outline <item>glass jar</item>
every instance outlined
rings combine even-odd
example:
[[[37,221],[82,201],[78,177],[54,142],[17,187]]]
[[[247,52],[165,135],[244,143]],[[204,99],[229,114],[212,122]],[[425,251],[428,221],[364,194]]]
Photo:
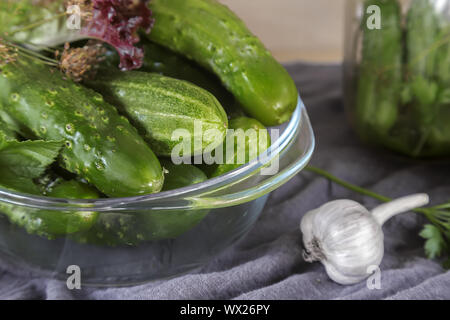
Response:
[[[363,140],[386,147],[411,157],[440,157],[450,155],[450,0],[348,0],[347,5],[344,75],[345,102],[352,124]]]

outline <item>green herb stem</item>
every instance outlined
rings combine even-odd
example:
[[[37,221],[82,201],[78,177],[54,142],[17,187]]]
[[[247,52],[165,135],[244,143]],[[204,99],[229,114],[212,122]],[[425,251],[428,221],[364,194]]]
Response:
[[[311,166],[307,166],[305,169],[316,174],[321,176],[345,188],[360,194],[373,198],[382,202],[388,202],[393,200],[393,199],[379,194],[369,190],[347,182],[340,179],[328,172],[319,168]],[[443,233],[447,232],[444,230],[449,228],[450,218],[450,213],[442,210],[450,208],[450,203],[446,203],[438,206],[427,208],[421,208],[413,210],[414,212],[422,214],[426,216],[429,221],[439,229]]]
[[[374,192],[347,182],[340,179],[326,171],[312,166],[309,166],[305,169],[311,172],[315,173],[324,177],[331,181],[348,189],[356,192],[373,198],[378,200],[382,202],[387,202],[392,201],[392,199],[388,197],[378,194]]]

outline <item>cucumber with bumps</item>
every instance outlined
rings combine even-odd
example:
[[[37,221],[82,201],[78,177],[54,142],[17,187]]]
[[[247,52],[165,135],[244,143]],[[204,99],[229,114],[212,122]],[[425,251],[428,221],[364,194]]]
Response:
[[[230,120],[229,125],[230,130],[229,131],[227,137],[222,146],[222,151],[225,159],[223,164],[214,164],[209,166],[203,165],[202,168],[210,178],[214,178],[236,169],[245,164],[253,160],[267,150],[271,144],[271,139],[264,125],[255,119],[244,117],[239,117],[234,119]],[[234,150],[233,153],[228,153],[228,149]]]
[[[440,18],[432,1],[428,0],[413,0],[407,14],[406,23],[407,27],[406,38],[406,54],[407,58],[406,69],[406,76],[407,84],[410,95],[410,101],[408,101],[412,107],[409,111],[414,114],[416,120],[414,126],[420,136],[416,139],[417,143],[413,148],[411,155],[415,156],[426,151],[433,145],[433,140],[438,129],[436,124],[440,115],[440,110],[442,105],[439,101],[441,93],[439,79],[448,69],[444,61],[441,61],[442,53],[445,53],[445,46],[448,41],[448,35],[446,31],[441,33],[440,26]],[[447,84],[443,83],[441,88],[446,88]],[[445,72],[439,72],[441,68]]]
[[[79,234],[73,235],[73,239],[78,242],[88,244],[108,246],[136,246],[145,241],[154,241],[175,238],[195,227],[208,214],[209,210],[170,210],[168,211],[156,211],[124,213],[101,213],[93,228],[87,231]],[[160,162],[167,171],[163,191],[177,189],[206,181],[207,177],[201,170],[191,165],[175,165],[168,159],[164,159]]]
[[[245,115],[240,105],[230,92],[226,90],[217,77],[213,74],[195,63],[172,51],[148,40],[145,40],[141,43],[145,53],[143,65],[138,71],[156,73],[173,78],[188,81],[206,90],[214,95],[219,101],[225,110],[229,119],[231,118]],[[119,62],[119,57],[116,52],[108,51],[106,57],[105,65],[109,68],[116,68]]]
[[[153,0],[150,4],[155,20],[154,28],[148,36],[150,40],[181,54],[213,72],[219,77],[225,87],[235,96],[247,113],[266,125],[277,125],[288,120],[297,104],[298,94],[295,84],[285,69],[277,62],[260,41],[252,34],[241,20],[230,10],[225,6],[214,0]]]
[[[145,41],[143,47],[145,52],[144,61],[141,71],[159,73],[174,78],[188,81],[212,93],[220,102],[226,111],[228,117],[245,116],[240,105],[230,92],[225,89],[218,78],[215,75],[182,56],[153,42]]]
[[[72,211],[68,212],[44,210],[19,206],[11,204],[0,203],[0,211],[7,216],[12,223],[25,229],[28,233],[51,239],[88,230],[95,224],[98,216],[97,212]],[[51,192],[46,195],[53,197],[69,199],[94,199],[99,197],[98,191],[89,186],[77,181],[63,181],[53,187]]]
[[[237,104],[232,94],[223,87],[220,81],[215,75],[182,56],[166,48],[148,40],[144,39],[141,43],[145,53],[143,64],[139,71],[154,73],[158,73],[173,78],[188,81],[208,91],[214,95],[225,108],[232,104]],[[106,55],[106,60],[104,64],[109,68],[116,68],[120,60],[118,54],[113,51],[108,51]]]
[[[65,145],[60,157],[60,163],[65,169],[82,177],[106,195],[113,197],[134,196],[157,192],[161,190],[164,178],[162,169],[156,156],[125,117],[119,116],[116,109],[104,101],[101,95],[63,78],[60,73],[32,60],[22,58],[15,62],[2,66],[0,77],[0,100],[3,112],[28,129],[33,135],[42,139],[64,141]]]
[[[185,164],[175,165],[169,160],[164,159],[160,161],[162,165],[167,172],[163,188],[163,191],[167,191],[185,187],[206,181],[208,178],[204,172],[200,169],[192,165]]]
[[[160,156],[170,156],[175,147],[180,144],[179,139],[173,139],[174,132],[180,129],[189,131],[190,136],[190,154],[178,153],[177,155],[185,156],[201,154],[205,148],[214,148],[222,143],[225,136],[228,123],[227,115],[218,101],[214,96],[205,90],[188,82],[167,77],[159,74],[135,71],[125,72],[114,71],[110,72],[104,72],[86,84],[103,94],[106,100],[116,106],[131,119],[133,123],[140,131],[155,153]],[[195,130],[197,121],[197,126],[201,125],[203,130]]]
[[[380,7],[382,16],[381,23],[381,29],[370,29],[366,23],[371,13],[366,12],[362,22],[363,39],[362,60],[358,71],[359,75],[357,86],[356,109],[354,122],[359,132],[364,135],[369,130],[377,137],[382,137],[395,125],[399,113],[400,93],[402,86],[402,35],[400,7],[398,1],[384,0],[375,0],[373,1],[365,1],[365,7],[376,5]]]
[[[440,49],[439,42],[447,43],[439,39],[440,25],[440,18],[432,1],[428,0],[413,0],[407,14],[406,21],[407,32],[406,33],[407,55],[407,78],[412,78],[418,76],[422,76],[426,78],[432,78],[435,74],[436,70],[439,70],[437,55]]]

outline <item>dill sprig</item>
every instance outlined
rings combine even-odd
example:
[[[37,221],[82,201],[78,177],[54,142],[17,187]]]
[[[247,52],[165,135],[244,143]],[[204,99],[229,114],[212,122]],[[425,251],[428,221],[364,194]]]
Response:
[[[94,41],[89,41],[84,47],[78,48],[71,48],[69,43],[65,44],[64,49],[61,54],[59,50],[48,48],[39,48],[43,51],[53,54],[54,58],[49,57],[36,51],[6,40],[0,39],[0,66],[12,62],[17,61],[20,57],[29,58],[58,69],[68,78],[76,82],[80,82],[86,79],[89,79],[95,76],[100,64],[104,60],[104,56],[106,50],[101,43]]]
[[[426,208],[415,209],[414,212],[424,215],[430,223],[425,225],[419,235],[426,240],[424,247],[427,257],[431,259],[438,258],[447,258],[443,265],[449,269],[450,265],[450,202],[446,203]],[[350,183],[340,179],[326,171],[312,166],[309,166],[305,169],[323,177],[345,188],[360,194],[373,198],[382,202],[388,202],[394,200],[390,198]]]

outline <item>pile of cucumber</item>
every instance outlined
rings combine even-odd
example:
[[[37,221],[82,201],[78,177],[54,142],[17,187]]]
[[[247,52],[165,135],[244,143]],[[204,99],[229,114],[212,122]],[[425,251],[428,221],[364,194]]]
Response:
[[[155,21],[153,30],[139,43],[145,49],[144,66],[136,71],[121,72],[117,67],[118,58],[114,52],[109,52],[96,77],[80,84],[68,79],[56,69],[26,55],[19,56],[13,63],[0,63],[0,163],[3,156],[8,159],[8,148],[10,144],[18,145],[21,150],[14,155],[40,169],[26,176],[21,169],[14,179],[0,179],[0,186],[21,192],[67,199],[93,199],[105,197],[128,197],[144,195],[186,187],[226,173],[239,167],[242,163],[205,165],[172,164],[171,153],[179,142],[173,139],[174,130],[183,129],[191,133],[193,140],[181,156],[187,158],[201,155],[208,150],[226,148],[227,128],[266,130],[265,126],[279,125],[289,119],[297,104],[298,94],[295,84],[286,71],[271,55],[257,38],[251,34],[242,21],[226,7],[213,0],[152,0],[150,5]],[[30,233],[51,239],[66,236],[83,243],[106,245],[136,245],[143,241],[175,238],[197,224],[208,212],[204,210],[172,212],[147,212],[122,214],[87,212],[54,212],[20,207],[1,203],[0,212],[8,216],[11,222],[26,229]],[[259,155],[270,145],[270,136],[260,135],[253,139],[249,138],[234,147],[247,151],[246,162],[253,160],[248,153],[249,145],[257,145]],[[5,19],[0,22],[0,31],[13,31],[12,22],[20,24],[21,17],[10,18],[0,5],[0,13]],[[43,11],[47,16],[49,8],[34,8],[27,5],[33,1],[19,0],[31,18]],[[18,35],[38,45],[41,38],[35,30]],[[27,147],[29,142],[41,144],[38,155]],[[195,136],[194,127],[199,120],[202,124],[202,136]],[[53,28],[48,28],[44,39],[50,39]],[[193,143],[200,138],[201,144]]]
[[[447,17],[441,13],[435,0],[408,0],[408,7],[404,7],[399,0],[365,0],[364,14],[361,23],[362,45],[361,61],[357,68],[352,97],[349,100],[352,107],[353,120],[358,131],[364,139],[390,148],[396,151],[412,157],[433,157],[450,155],[450,65],[450,24]],[[381,29],[373,29],[367,23],[373,13],[368,8],[374,5],[379,6],[381,15]]]

